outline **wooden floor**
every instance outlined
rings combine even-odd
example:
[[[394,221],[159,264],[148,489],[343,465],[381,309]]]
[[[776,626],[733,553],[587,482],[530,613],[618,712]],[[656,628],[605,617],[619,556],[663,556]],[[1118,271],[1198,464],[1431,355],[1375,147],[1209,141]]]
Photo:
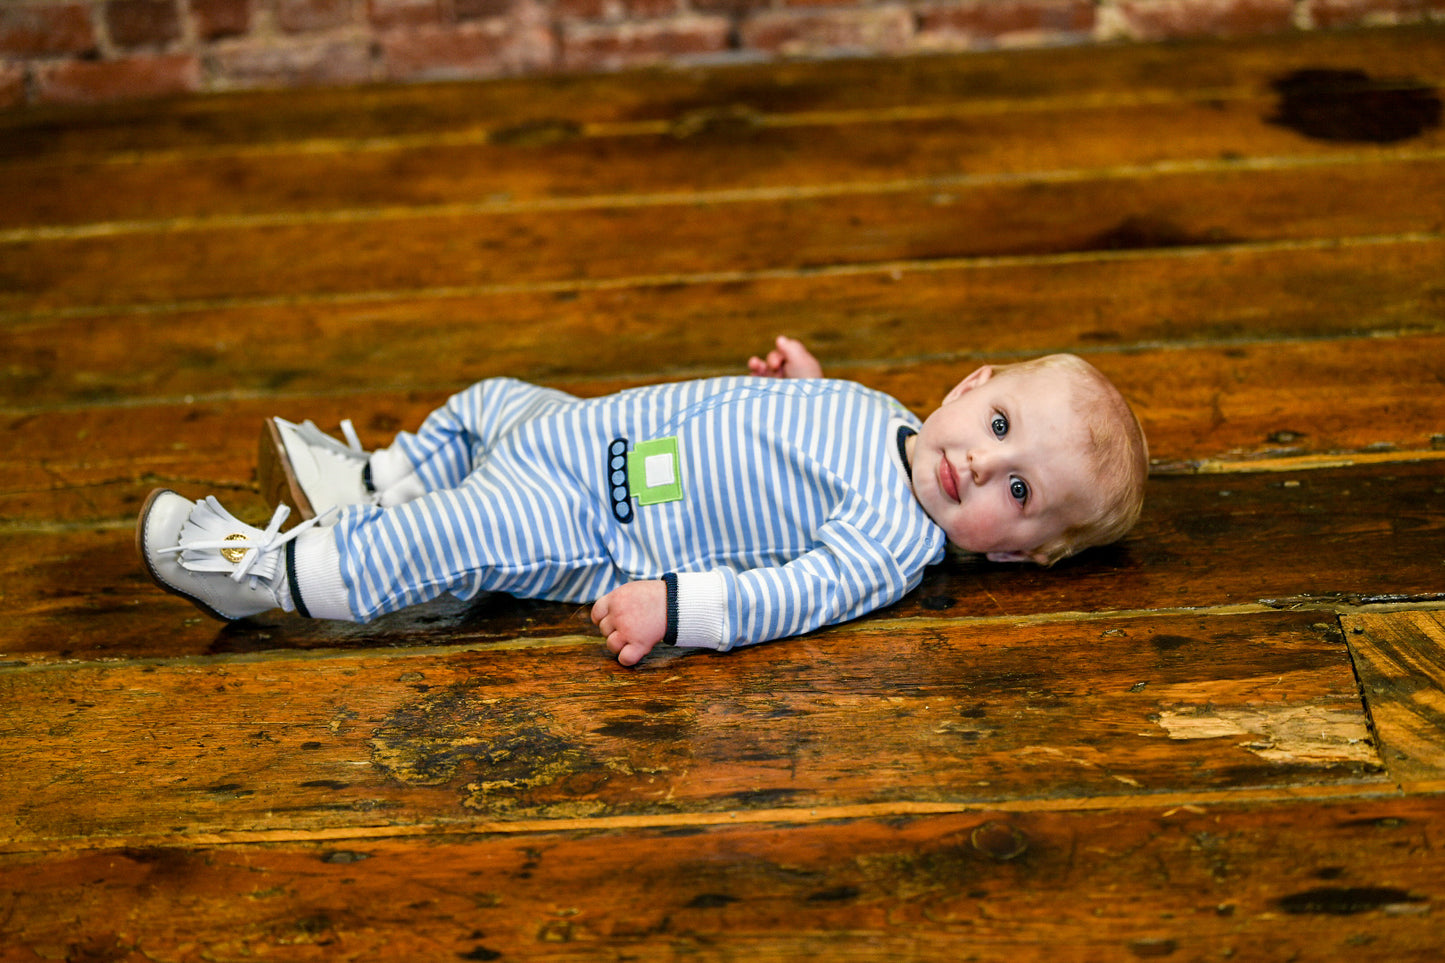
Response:
[[[1172,46],[1095,49],[186,100],[158,105],[0,115],[0,343],[5,431],[0,480],[0,960],[33,960],[1439,960],[1445,950],[1445,141],[1439,122],[1445,28]],[[132,517],[152,486],[219,495],[248,518],[267,514],[253,483],[255,441],[263,416],[355,421],[367,445],[383,444],[465,383],[505,373],[589,395],[656,380],[736,372],[779,331],[807,339],[833,374],[884,388],[923,414],[974,364],[1063,349],[1082,352],[1119,383],[1143,419],[1155,459],[1144,520],[1124,543],[1040,572],[953,555],[897,606],[830,631],[723,655],[659,653],[633,671],[609,662],[581,607],[512,600],[436,604],[356,628],[277,616],[223,628],[149,585],[132,550]]]

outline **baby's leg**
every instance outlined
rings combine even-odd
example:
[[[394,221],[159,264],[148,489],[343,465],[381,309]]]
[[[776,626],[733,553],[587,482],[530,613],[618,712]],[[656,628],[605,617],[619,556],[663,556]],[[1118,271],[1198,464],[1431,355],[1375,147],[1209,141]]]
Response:
[[[362,518],[339,522],[335,528],[321,527],[316,517],[281,534],[289,508],[279,506],[265,531],[234,518],[213,496],[197,503],[165,489],[150,494],[137,520],[136,544],[148,574],[160,588],[189,600],[208,615],[223,620],[237,620],[278,608],[317,618],[360,622],[415,602],[425,601],[466,583],[467,572],[433,565],[402,564],[383,585],[370,578],[360,587],[358,573],[387,568],[391,559],[418,560],[431,555],[427,538],[397,539],[396,526],[386,525],[379,539],[368,537],[379,532],[373,522],[387,523],[394,512],[363,505],[354,510]],[[431,500],[425,497],[393,511],[400,517]],[[375,599],[378,587],[383,596],[363,607],[357,597]],[[363,530],[362,538],[352,536],[358,526]],[[445,498],[453,493],[441,493],[432,497]]]
[[[286,504],[308,519],[333,509],[365,504],[389,507],[405,503],[432,491],[454,488],[472,472],[499,435],[523,419],[556,404],[574,400],[567,395],[509,379],[491,379],[460,392],[428,417],[417,433],[401,432],[389,447],[366,453],[349,422],[341,423],[348,437],[345,444],[326,434],[309,421],[298,424],[271,417],[263,427],[257,472],[263,493],[273,505]]]
[[[577,400],[562,393],[511,381],[484,382],[455,396],[414,434],[405,433],[389,448],[368,457],[355,445],[335,454],[343,468],[359,459],[372,467],[402,468],[405,475],[384,490],[394,495],[397,484],[420,489],[388,509],[366,497],[334,517],[334,528],[311,526],[282,536],[283,511],[264,532],[241,523],[214,502],[194,503],[172,492],[158,492],[148,500],[137,526],[137,542],[148,570],[161,587],[190,599],[210,615],[233,620],[281,606],[312,617],[362,621],[448,593],[468,599],[485,590],[566,601],[590,601],[613,589],[623,579],[588,519],[593,499],[578,485],[559,484],[546,471],[519,469],[508,445],[487,456],[502,436],[522,422]]]
[[[520,422],[574,398],[561,392],[503,378],[483,380],[451,397],[445,405],[430,414],[416,433],[401,432],[390,447],[372,454],[371,479],[383,506],[398,505],[423,493],[457,488],[483,460],[497,438]]]

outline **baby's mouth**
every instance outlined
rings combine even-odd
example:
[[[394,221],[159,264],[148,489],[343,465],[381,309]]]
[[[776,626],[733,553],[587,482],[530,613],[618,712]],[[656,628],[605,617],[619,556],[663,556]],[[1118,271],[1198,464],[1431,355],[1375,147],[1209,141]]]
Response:
[[[940,486],[944,493],[952,500],[956,502],[960,502],[957,475],[946,456],[941,456],[938,474]]]

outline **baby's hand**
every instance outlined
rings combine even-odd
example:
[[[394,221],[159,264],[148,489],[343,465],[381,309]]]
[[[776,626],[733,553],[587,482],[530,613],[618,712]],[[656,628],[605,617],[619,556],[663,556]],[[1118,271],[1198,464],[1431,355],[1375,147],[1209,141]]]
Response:
[[[818,378],[823,376],[821,364],[798,340],[779,335],[776,341],[776,347],[765,359],[754,356],[748,360],[748,366],[751,373],[758,376],[784,378]]]
[[[591,618],[606,640],[606,646],[624,666],[633,666],[649,653],[665,636],[667,627],[667,603],[666,586],[662,580],[646,580],[626,583],[599,599],[591,609]]]

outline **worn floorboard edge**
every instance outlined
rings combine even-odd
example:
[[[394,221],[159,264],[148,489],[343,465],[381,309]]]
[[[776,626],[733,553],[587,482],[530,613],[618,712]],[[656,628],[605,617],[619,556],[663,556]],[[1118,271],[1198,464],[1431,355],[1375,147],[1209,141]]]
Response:
[[[589,634],[570,634],[469,642],[443,646],[294,649],[287,648],[168,657],[46,659],[42,654],[25,653],[24,657],[0,662],[0,673],[88,670],[110,664],[141,666],[233,665],[296,662],[334,662],[374,659],[426,659],[469,652],[492,652],[599,646],[599,637]],[[1274,599],[1253,603],[1196,607],[1074,611],[988,616],[970,616],[948,619],[901,617],[888,620],[889,629],[901,633],[929,633],[965,625],[969,628],[1043,626],[1048,625],[1157,619],[1175,616],[1207,616],[1220,617],[1273,613],[1285,610],[1296,612],[1310,611],[1340,616],[1364,612],[1374,613],[1445,610],[1445,591],[1435,598],[1344,602],[1330,597]]]
[[[1356,166],[1445,160],[1445,149],[1419,149],[1304,157],[1275,157],[1179,160],[1093,169],[1069,169],[928,176],[877,182],[870,181],[730,189],[615,194],[508,201],[492,201],[338,209],[103,222],[68,225],[39,225],[0,230],[0,245],[164,233],[201,232],[318,224],[355,224],[501,214],[682,206],[826,199],[850,195],[908,193],[929,189],[967,190],[978,187],[1015,184],[1060,184],[1225,172],[1303,170],[1337,166]]]
[[[1152,475],[1188,474],[1233,474],[1317,470],[1399,462],[1419,462],[1445,459],[1445,450],[1429,449],[1412,451],[1371,451],[1309,454],[1296,456],[1265,456],[1243,459],[1203,459],[1150,466]]]
[[[1228,805],[1430,798],[1445,794],[1445,781],[1402,786],[1383,778],[1347,784],[1061,798],[1005,798],[959,802],[894,802],[796,808],[779,808],[603,817],[570,817],[507,820],[485,819],[433,820],[425,824],[361,826],[315,829],[169,833],[147,836],[137,835],[58,837],[20,841],[0,840],[0,854],[53,853],[126,848],[190,848],[206,846],[493,835],[521,836],[557,832],[612,832],[742,825],[798,826],[847,820],[980,813],[1051,813],[1160,810],[1197,812],[1211,805]]]
[[[735,116],[750,128],[791,128],[857,126],[911,122],[943,121],[981,116],[1253,101],[1268,103],[1274,100],[1250,84],[1170,91],[1114,91],[1026,98],[987,98],[949,103],[778,113],[739,108]],[[50,167],[76,163],[86,166],[133,166],[197,160],[388,153],[422,149],[489,145],[506,139],[515,128],[509,123],[416,133],[359,137],[318,137],[261,143],[111,151],[99,157],[87,156],[79,160],[60,156],[41,162]],[[558,128],[557,137],[594,140],[688,135],[688,127],[700,118],[686,116],[630,121],[589,121]],[[34,160],[0,160],[0,170],[33,165]],[[1439,80],[1418,77],[1409,87],[1438,85]]]
[[[314,305],[365,304],[418,300],[440,300],[522,294],[569,294],[578,292],[783,280],[1025,267],[1052,267],[1075,264],[1188,259],[1255,253],[1340,249],[1403,244],[1434,244],[1445,240],[1445,231],[1415,231],[1389,234],[1257,241],[1182,247],[1076,251],[1045,254],[949,257],[860,262],[814,267],[759,268],[688,273],[549,280],[501,284],[283,295],[245,296],[66,307],[0,312],[0,324],[10,325],[40,320],[174,314],[229,309]],[[1165,344],[1132,345],[1164,348]]]

